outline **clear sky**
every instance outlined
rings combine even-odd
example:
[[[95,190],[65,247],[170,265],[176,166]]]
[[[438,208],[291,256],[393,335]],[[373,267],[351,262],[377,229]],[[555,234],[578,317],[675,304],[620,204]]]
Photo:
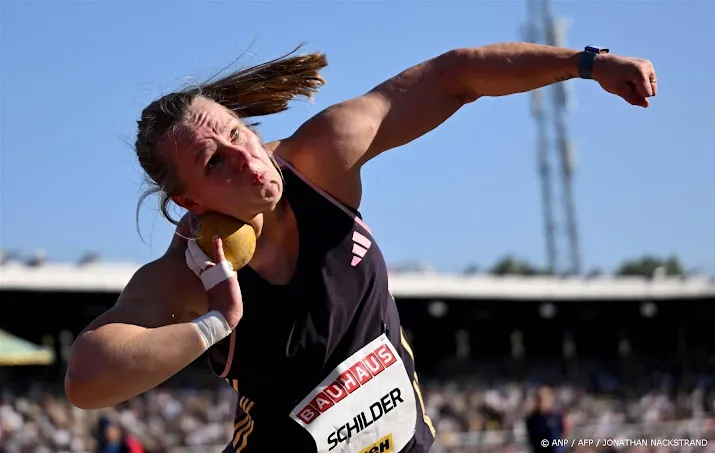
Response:
[[[161,93],[183,85],[189,76],[202,79],[228,64],[250,46],[250,53],[237,64],[255,64],[280,55],[305,40],[305,51],[326,51],[330,65],[323,73],[328,82],[312,104],[297,101],[288,112],[264,119],[261,132],[268,140],[288,136],[306,119],[331,104],[359,95],[405,68],[453,48],[523,39],[519,31],[527,15],[524,1],[263,1],[243,2],[33,1],[5,0],[0,7],[2,114],[0,202],[1,248],[29,253],[43,248],[52,261],[76,260],[86,251],[98,251],[104,260],[143,263],[164,252],[173,228],[159,216],[154,198],[141,211],[140,226],[146,242],[137,235],[134,214],[142,176],[131,147],[140,110]],[[622,259],[647,253],[679,255],[687,265],[715,274],[715,57],[715,1],[581,1],[554,2],[554,13],[571,21],[566,44],[576,49],[591,44],[609,47],[613,52],[651,59],[658,71],[660,91],[648,110],[630,106],[589,80],[568,82],[576,104],[567,121],[578,157],[574,187],[585,268],[613,269]],[[438,129],[412,143],[382,155],[364,168],[363,214],[392,266],[414,259],[423,260],[443,271],[460,271],[472,262],[485,267],[510,252],[542,265],[546,262],[535,151],[535,125],[530,116],[528,94],[505,98],[483,99],[465,107]]]

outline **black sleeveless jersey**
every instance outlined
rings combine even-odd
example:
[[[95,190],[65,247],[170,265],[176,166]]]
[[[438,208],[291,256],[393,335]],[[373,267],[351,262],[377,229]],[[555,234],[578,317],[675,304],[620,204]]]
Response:
[[[288,163],[279,160],[284,176],[284,194],[296,217],[299,233],[299,256],[293,279],[286,285],[271,285],[248,266],[238,271],[244,306],[243,318],[231,335],[210,349],[209,359],[213,372],[228,382],[238,394],[233,438],[223,453],[288,452],[325,453],[427,453],[434,440],[434,428],[426,414],[414,366],[413,353],[403,334],[395,301],[388,289],[388,274],[384,259],[368,228],[359,215],[314,185]]]

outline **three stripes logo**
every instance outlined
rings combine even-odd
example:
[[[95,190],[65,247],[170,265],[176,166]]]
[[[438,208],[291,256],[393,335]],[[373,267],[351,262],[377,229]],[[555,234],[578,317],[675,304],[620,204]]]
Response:
[[[372,243],[369,239],[360,233],[354,230],[352,238],[353,242],[353,246],[352,250],[353,256],[351,266],[355,267],[359,264],[369,249]]]

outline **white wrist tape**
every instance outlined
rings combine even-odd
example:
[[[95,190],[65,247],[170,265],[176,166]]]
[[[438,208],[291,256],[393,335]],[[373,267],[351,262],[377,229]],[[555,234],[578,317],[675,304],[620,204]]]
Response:
[[[224,316],[218,311],[214,310],[192,321],[191,323],[197,330],[206,344],[206,350],[231,334],[231,329]]]
[[[204,271],[200,274],[200,278],[206,291],[208,291],[219,283],[235,276],[236,274],[230,262],[226,261],[222,261]]]

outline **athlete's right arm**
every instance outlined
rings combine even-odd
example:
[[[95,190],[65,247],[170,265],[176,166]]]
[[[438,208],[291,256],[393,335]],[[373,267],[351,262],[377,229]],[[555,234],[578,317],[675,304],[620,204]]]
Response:
[[[185,246],[174,242],[165,255],[138,270],[124,289],[115,305],[90,324],[78,337],[72,346],[65,382],[66,394],[71,403],[83,409],[95,409],[113,406],[154,388],[187,366],[206,351],[206,342],[191,320],[208,311],[207,294],[200,281],[185,264],[184,257]]]

